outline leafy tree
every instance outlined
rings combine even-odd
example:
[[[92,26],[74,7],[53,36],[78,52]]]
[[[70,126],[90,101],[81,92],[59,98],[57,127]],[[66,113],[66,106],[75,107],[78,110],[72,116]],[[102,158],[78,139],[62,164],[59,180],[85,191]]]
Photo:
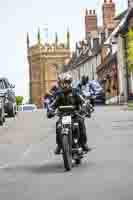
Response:
[[[133,71],[133,29],[130,28],[127,35],[127,40],[128,44],[127,51],[128,59],[127,57],[128,63],[128,68],[129,72]]]
[[[24,96],[16,96],[16,101],[17,107],[22,104],[24,98],[22,97]]]

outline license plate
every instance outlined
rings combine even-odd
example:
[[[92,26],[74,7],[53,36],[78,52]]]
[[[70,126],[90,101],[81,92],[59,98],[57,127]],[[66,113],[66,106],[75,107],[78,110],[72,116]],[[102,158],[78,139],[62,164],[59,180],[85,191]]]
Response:
[[[71,116],[64,116],[62,119],[62,123],[65,124],[71,124]]]

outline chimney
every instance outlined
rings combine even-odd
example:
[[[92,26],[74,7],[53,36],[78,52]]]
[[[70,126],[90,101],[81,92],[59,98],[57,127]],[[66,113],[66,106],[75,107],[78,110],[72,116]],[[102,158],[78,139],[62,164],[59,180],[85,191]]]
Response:
[[[104,27],[109,27],[110,26],[114,23],[113,19],[115,16],[115,3],[112,1],[114,0],[110,0],[106,1],[108,0],[104,0],[103,9],[102,7],[103,13],[103,23]]]
[[[128,0],[128,8],[133,8],[133,0]]]
[[[86,39],[88,39],[89,32],[90,34],[92,31],[96,31],[97,29],[97,16],[95,10],[89,10],[88,16],[87,14],[85,17],[85,29]]]
[[[85,12],[86,16],[88,16],[88,12],[87,8]]]

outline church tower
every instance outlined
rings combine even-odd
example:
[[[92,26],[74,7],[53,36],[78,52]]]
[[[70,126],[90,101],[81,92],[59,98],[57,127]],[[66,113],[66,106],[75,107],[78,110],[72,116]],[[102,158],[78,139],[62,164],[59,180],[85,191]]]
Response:
[[[29,37],[28,33],[27,36],[27,54],[29,65],[29,76],[30,84],[29,82],[30,98],[30,102],[36,104],[38,108],[42,108],[43,106],[43,100],[45,95],[53,86],[57,84],[57,75],[64,69],[64,65],[70,58],[71,53],[70,50],[70,34],[68,30],[67,33],[67,44],[65,43],[61,43],[59,42],[57,33],[55,33],[55,38],[54,42],[50,43],[45,43],[41,40],[41,36],[40,29],[38,29],[37,37],[37,41],[35,45],[30,46]]]

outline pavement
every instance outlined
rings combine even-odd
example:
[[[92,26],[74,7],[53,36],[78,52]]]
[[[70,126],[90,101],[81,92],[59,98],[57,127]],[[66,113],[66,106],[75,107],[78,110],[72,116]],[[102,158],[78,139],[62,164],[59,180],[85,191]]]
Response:
[[[85,156],[82,163],[79,167],[74,166],[71,172],[64,172],[63,162],[61,156],[55,156],[53,152],[55,148],[55,125],[56,119],[46,119],[45,112],[40,110],[36,112],[18,113],[17,118],[7,118],[4,126],[0,128],[0,199],[5,200],[40,200],[44,199],[51,200],[84,200],[88,199],[95,200],[133,200],[133,139],[133,112],[124,110],[119,106],[97,106],[91,118],[86,120],[88,140],[88,145],[94,149]]]

